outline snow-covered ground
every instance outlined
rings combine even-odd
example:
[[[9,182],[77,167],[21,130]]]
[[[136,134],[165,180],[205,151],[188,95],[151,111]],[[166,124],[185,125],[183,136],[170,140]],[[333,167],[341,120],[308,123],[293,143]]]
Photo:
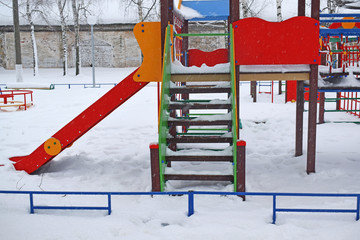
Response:
[[[187,217],[187,197],[161,196],[124,196],[113,197],[112,213],[109,217],[105,211],[58,211],[40,210],[30,216],[28,196],[14,195],[0,195],[0,239],[8,240],[31,239],[229,239],[327,239],[358,239],[360,235],[360,222],[355,222],[355,214],[303,213],[279,213],[276,225],[271,224],[272,199],[268,197],[249,197],[244,203],[239,197],[223,196],[195,196],[195,215]],[[70,89],[61,86],[53,90],[34,90],[34,106],[26,111],[0,111],[0,165],[0,190],[77,191],[151,191],[149,143],[157,141],[157,117],[156,84],[150,84],[142,90],[76,142],[73,146],[63,152],[36,174],[31,175],[15,171],[8,157],[27,155],[88,106],[112,87],[108,86],[93,89],[75,86]],[[295,112],[295,103],[284,104],[284,95],[275,95],[275,103],[271,104],[270,94],[259,94],[258,103],[252,103],[249,94],[249,84],[241,85],[241,117],[242,123],[241,138],[247,141],[246,156],[247,191],[257,192],[360,193],[359,125],[346,123],[327,123],[318,126],[316,174],[306,175],[307,113],[304,114],[304,156],[294,158]],[[305,208],[356,208],[356,200],[348,198],[337,199],[331,198],[279,198],[279,207]],[[40,69],[40,76],[33,78],[30,69],[25,69],[24,82],[47,83],[92,83],[91,70],[84,68],[80,77],[61,77],[61,69]],[[106,205],[105,197],[35,196],[36,204],[69,205]],[[100,69],[96,70],[97,82],[119,82],[134,69]],[[168,186],[171,190],[204,189],[230,190],[230,186],[205,186],[184,183]],[[325,120],[330,121],[336,120],[359,121],[356,117],[343,113],[326,113]],[[0,84],[15,82],[15,71],[0,69]],[[335,105],[327,105],[327,109],[332,109]]]

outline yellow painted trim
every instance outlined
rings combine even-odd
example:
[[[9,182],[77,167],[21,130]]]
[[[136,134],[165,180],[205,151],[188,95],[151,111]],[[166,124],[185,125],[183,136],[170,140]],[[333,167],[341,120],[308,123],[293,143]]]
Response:
[[[305,80],[309,80],[310,78],[310,73],[306,72],[302,73],[240,73],[240,81],[278,81],[296,80],[294,81]]]
[[[164,55],[162,65],[161,78],[160,77],[161,81],[161,84],[160,99],[159,105],[161,106],[162,99],[163,85],[162,83],[164,74],[165,62],[165,57]],[[165,38],[163,49],[164,54],[165,54],[166,47],[168,43],[167,42],[167,37],[166,39],[168,28],[166,28],[165,35],[164,34]],[[159,107],[158,116],[158,133],[160,129],[160,115],[161,107]]]
[[[143,61],[140,67],[133,77],[134,81],[139,82],[161,82],[161,22],[141,22],[136,24],[133,31],[139,45],[141,49],[143,56]]]
[[[44,144],[44,149],[46,153],[52,156],[54,156],[60,153],[62,148],[59,140],[55,138],[51,138],[47,140],[46,140]]]
[[[228,73],[221,73],[219,74],[172,74],[171,79],[172,82],[204,82],[223,81],[230,81],[230,74]]]
[[[179,10],[181,8],[182,0],[179,0],[178,7]]]
[[[236,67],[235,62],[233,65],[234,79],[231,80],[234,81],[235,81],[234,84],[235,102],[237,103],[236,99],[237,99],[236,85]],[[238,123],[238,117],[239,119],[238,111],[238,107],[240,106],[236,106],[235,108],[236,116],[236,131],[237,139],[239,139],[238,133],[237,129],[239,128]],[[231,42],[234,44],[231,44],[232,50],[232,51],[235,55],[235,48],[234,50],[235,45],[234,36],[234,30],[235,29],[231,28],[232,33],[232,37]]]

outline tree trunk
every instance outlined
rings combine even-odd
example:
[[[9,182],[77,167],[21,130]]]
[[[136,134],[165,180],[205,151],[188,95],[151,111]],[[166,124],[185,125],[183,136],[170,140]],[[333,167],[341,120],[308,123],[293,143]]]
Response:
[[[248,11],[248,9],[247,0],[241,0],[241,2],[243,13],[243,18],[247,18],[249,14]]]
[[[63,74],[64,76],[67,75],[68,64],[68,60],[67,41],[66,22],[65,23],[64,9],[66,2],[66,0],[65,1],[59,0],[57,0],[58,9],[59,9],[61,25],[62,41],[62,48],[63,54],[62,58],[63,66]]]
[[[79,75],[80,73],[80,44],[79,27],[80,29],[79,22],[79,7],[77,3],[77,0],[72,0],[72,6],[74,22],[75,43],[75,49],[76,59],[75,61],[76,75]]]
[[[137,6],[139,21],[143,21],[143,10],[142,12],[143,8],[143,0],[138,0],[137,2]]]
[[[277,14],[277,21],[280,22],[282,21],[282,10],[281,3],[282,5],[282,0],[276,0]]]
[[[31,40],[33,51],[33,75],[36,76],[38,75],[38,56],[36,40],[35,36],[34,25],[32,21],[30,24],[31,30],[30,35],[31,33]]]
[[[18,2],[18,0],[14,0],[12,2],[13,8],[13,12],[14,32],[15,45],[16,65],[16,81],[19,82],[23,82],[22,68],[21,49],[20,38],[19,21]]]
[[[26,5],[26,16],[28,21],[30,25],[30,29],[31,41],[33,52],[33,74],[34,76],[38,75],[38,57],[36,41],[35,35],[34,24],[32,18],[32,11],[30,8],[30,0],[27,0]]]
[[[282,0],[276,0],[277,10],[277,21],[280,22],[282,21],[282,10],[281,3],[282,5]],[[282,81],[279,81],[278,84],[278,91],[279,95],[282,94]]]

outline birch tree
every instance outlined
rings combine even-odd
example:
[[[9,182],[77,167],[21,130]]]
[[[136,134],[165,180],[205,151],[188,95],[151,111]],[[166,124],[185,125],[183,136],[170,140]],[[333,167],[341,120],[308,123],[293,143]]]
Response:
[[[80,1],[76,0],[72,0],[72,4],[73,20],[74,25],[75,43],[75,61],[76,75],[79,75],[80,73],[81,64],[80,59],[80,39],[79,32],[80,28],[79,21],[79,14],[81,3]]]
[[[33,19],[34,15],[36,12],[38,7],[36,1],[33,9],[31,6],[31,0],[26,0],[26,11],[25,15],[28,22],[29,22],[30,28],[31,43],[33,51],[33,74],[34,76],[38,75],[38,56],[36,40],[35,33],[35,28]]]
[[[282,6],[282,0],[276,0],[277,16],[277,21],[280,22],[282,21],[282,9],[281,4]]]
[[[282,10],[281,3],[282,5],[282,0],[276,0],[277,16],[277,22],[282,22]],[[282,81],[279,81],[278,84],[278,93],[281,94],[282,94]]]
[[[248,9],[249,11],[248,6],[248,1],[246,0],[241,0],[242,11],[243,13],[243,18],[247,18],[249,14],[247,13],[249,13]]]
[[[62,56],[63,70],[63,74],[64,76],[67,75],[68,67],[68,55],[67,36],[67,30],[66,19],[65,8],[67,1],[68,0],[56,0],[57,5],[59,12],[60,22],[61,26],[62,46]]]

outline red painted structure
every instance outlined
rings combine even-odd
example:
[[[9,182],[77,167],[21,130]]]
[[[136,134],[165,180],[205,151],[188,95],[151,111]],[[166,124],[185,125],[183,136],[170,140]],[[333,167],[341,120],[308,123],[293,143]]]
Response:
[[[292,18],[282,22],[270,22],[257,18],[248,18],[239,20],[233,23],[234,28],[235,48],[235,59],[236,65],[266,65],[289,64],[317,64],[320,62],[319,49],[319,21],[312,18],[300,16]]]
[[[15,107],[19,107],[19,109],[24,108],[26,111],[28,107],[33,105],[33,91],[29,90],[0,90],[0,99],[3,99],[0,103],[0,109],[3,107],[10,107],[14,106]],[[17,96],[21,97],[19,98],[15,97]],[[28,96],[31,99],[27,99]]]
[[[228,49],[218,49],[211,52],[206,52],[196,49],[189,49],[188,52],[188,65],[189,67],[194,66],[201,67],[202,64],[205,64],[210,67],[214,66],[217,64],[223,63],[227,63],[229,62],[228,57]]]
[[[360,111],[359,113],[360,107],[360,100],[358,97],[358,92],[341,92],[339,97],[344,99],[342,100],[340,100],[339,109],[340,110],[344,110],[351,114],[355,116],[360,117]]]
[[[68,147],[83,135],[131,97],[148,84],[149,83],[134,82],[133,77],[137,69],[118,84],[103,96],[80,114],[56,133],[52,137],[60,142],[61,146],[61,150],[59,153]],[[57,155],[49,155],[45,150],[44,143],[29,155],[9,158],[16,163],[14,165],[17,170],[24,170],[28,173],[32,173],[46,163],[53,159]]]

